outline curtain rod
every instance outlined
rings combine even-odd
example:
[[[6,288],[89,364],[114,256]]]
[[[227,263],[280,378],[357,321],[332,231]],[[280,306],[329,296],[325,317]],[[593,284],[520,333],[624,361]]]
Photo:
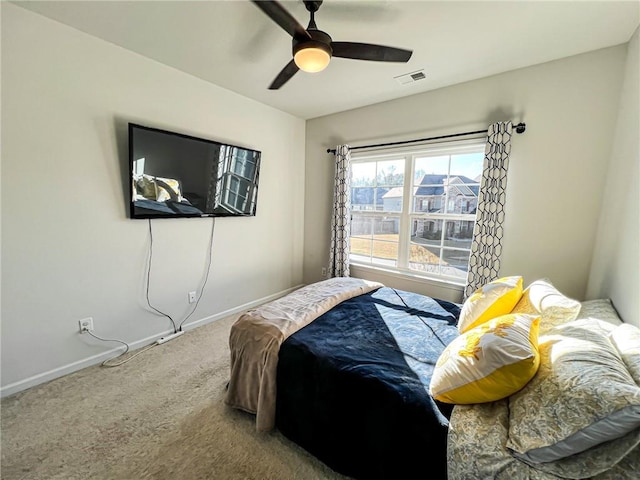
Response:
[[[446,135],[427,138],[394,142],[361,146],[351,147],[350,150],[355,150],[367,148],[382,147],[406,144],[417,142],[422,142],[456,137],[472,135],[476,134],[487,133],[488,129],[478,131],[459,133]],[[518,134],[524,133],[526,129],[526,124],[521,122],[513,126],[513,127]],[[335,154],[336,149],[327,149],[327,153],[331,153]]]

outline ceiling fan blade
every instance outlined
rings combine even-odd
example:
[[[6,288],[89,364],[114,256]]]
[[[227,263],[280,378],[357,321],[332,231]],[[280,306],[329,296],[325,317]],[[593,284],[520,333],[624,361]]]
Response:
[[[362,60],[389,62],[408,62],[412,55],[412,51],[403,49],[379,45],[351,42],[332,42],[331,47],[333,51],[333,56],[338,57]]]
[[[293,37],[297,38],[301,37],[312,38],[306,30],[279,2],[273,1],[265,1],[253,0],[253,3],[282,28]]]
[[[292,59],[281,71],[277,76],[269,87],[270,90],[274,90],[278,89],[288,81],[299,71],[299,68]]]

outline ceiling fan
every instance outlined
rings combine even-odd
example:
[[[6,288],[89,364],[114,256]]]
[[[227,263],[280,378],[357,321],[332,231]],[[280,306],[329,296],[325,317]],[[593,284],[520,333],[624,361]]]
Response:
[[[304,0],[305,7],[310,13],[310,19],[307,29],[303,28],[297,20],[277,1],[254,0],[252,2],[292,37],[293,51],[293,59],[280,72],[268,88],[274,90],[280,88],[300,70],[311,72],[318,72],[326,68],[332,56],[360,60],[407,63],[413,51],[386,46],[372,44],[351,42],[334,42],[326,32],[317,29],[314,16],[323,2],[322,0]]]

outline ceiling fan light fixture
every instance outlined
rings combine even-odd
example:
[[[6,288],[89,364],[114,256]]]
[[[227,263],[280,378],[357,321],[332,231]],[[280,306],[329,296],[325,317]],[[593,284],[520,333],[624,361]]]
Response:
[[[319,42],[311,42],[301,45],[295,49],[294,56],[295,63],[302,71],[313,73],[319,72],[325,69],[329,64],[331,57],[331,51],[329,47]]]

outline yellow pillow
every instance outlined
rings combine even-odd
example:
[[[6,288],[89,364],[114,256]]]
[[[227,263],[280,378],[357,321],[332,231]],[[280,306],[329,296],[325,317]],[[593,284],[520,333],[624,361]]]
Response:
[[[526,314],[508,314],[489,321],[461,335],[451,342],[438,359],[430,384],[430,393],[433,398],[446,403],[459,404],[470,404],[490,402],[507,397],[521,389],[534,377],[539,365],[539,354],[537,344],[539,317]]]
[[[156,183],[157,195],[156,200],[162,202],[169,200],[182,201],[180,189],[180,184],[178,180],[169,178],[155,177]]]
[[[523,278],[520,276],[511,276],[497,279],[479,288],[464,302],[458,322],[458,330],[463,333],[487,321],[497,317],[511,312],[522,296],[523,292]]]

